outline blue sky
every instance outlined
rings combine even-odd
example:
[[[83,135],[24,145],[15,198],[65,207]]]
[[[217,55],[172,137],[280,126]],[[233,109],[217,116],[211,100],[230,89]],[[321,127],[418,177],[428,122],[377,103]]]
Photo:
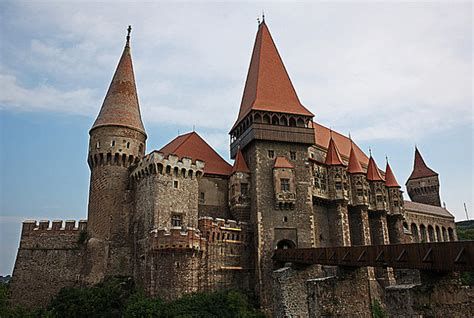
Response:
[[[88,131],[98,112],[123,47],[127,24],[132,24],[132,53],[143,119],[149,136],[147,151],[159,148],[176,135],[196,128],[224,157],[228,159],[228,131],[237,114],[257,26],[256,19],[263,8],[272,34],[302,103],[314,113],[317,121],[343,133],[349,132],[363,150],[370,147],[380,167],[384,167],[386,154],[399,181],[402,185],[412,170],[414,144],[418,145],[428,165],[440,174],[442,199],[458,220],[465,219],[463,202],[474,217],[473,196],[472,4],[468,2],[410,3],[406,2],[274,3],[184,3],[78,2],[2,2],[0,7],[0,147],[0,274],[11,274],[23,219],[86,219],[89,171],[86,162]]]

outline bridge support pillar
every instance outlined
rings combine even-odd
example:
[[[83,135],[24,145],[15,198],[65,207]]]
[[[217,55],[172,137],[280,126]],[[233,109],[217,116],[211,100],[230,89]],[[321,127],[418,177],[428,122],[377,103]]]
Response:
[[[373,245],[383,245],[390,244],[389,234],[388,230],[386,213],[382,211],[371,211],[369,219],[371,231],[371,239]],[[392,267],[388,267],[386,268],[376,268],[375,273],[376,278],[383,287],[389,286],[395,284],[395,279]]]

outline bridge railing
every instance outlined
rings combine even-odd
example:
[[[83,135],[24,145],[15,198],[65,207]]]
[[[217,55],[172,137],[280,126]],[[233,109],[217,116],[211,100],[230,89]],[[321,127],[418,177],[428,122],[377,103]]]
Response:
[[[420,243],[380,245],[313,248],[281,249],[275,250],[273,257],[274,261],[284,263],[289,262],[301,264],[312,264],[331,265],[355,267],[364,267],[364,266],[427,270],[442,272],[463,271],[474,271],[474,241],[457,241],[453,242]]]

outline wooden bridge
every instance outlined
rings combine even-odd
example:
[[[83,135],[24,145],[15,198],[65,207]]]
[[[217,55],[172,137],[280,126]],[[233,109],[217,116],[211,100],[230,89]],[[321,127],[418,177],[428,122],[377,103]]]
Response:
[[[474,271],[474,241],[455,241],[451,242],[419,243],[379,245],[308,248],[282,249],[275,250],[273,257],[274,261],[283,263],[310,264],[333,265],[353,267],[362,267],[366,266],[377,267],[388,267],[404,269],[414,269],[435,271],[439,272],[468,271]]]

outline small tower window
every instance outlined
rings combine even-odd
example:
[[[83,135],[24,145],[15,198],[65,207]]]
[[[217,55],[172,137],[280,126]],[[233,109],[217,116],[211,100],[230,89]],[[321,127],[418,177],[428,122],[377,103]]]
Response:
[[[243,196],[247,196],[248,194],[248,183],[241,183],[241,195]]]
[[[126,144],[126,148],[129,149],[130,147],[130,142],[127,142]]]
[[[335,184],[336,191],[337,190],[342,190],[342,183],[340,181],[336,181]]]
[[[296,160],[296,152],[294,151],[290,151],[290,159],[292,160]]]
[[[282,179],[280,180],[281,184],[281,191],[284,192],[290,192],[290,188],[289,179]]]
[[[285,215],[283,221],[286,222],[288,221],[287,215],[286,217]]]
[[[200,192],[199,201],[199,203],[203,204],[205,201],[205,192]]]
[[[115,140],[112,140],[111,142],[111,146],[114,147],[115,145]]]
[[[272,150],[268,150],[268,156],[271,160],[272,159],[274,158],[274,151]]]
[[[101,148],[100,147],[100,143],[101,142],[97,141],[96,146],[97,149]]]
[[[179,186],[179,184],[178,180],[174,180],[173,182],[173,186],[176,190]]]
[[[182,222],[182,216],[178,214],[173,214],[175,215],[172,215],[171,220],[171,224],[174,228],[175,227],[181,226]]]

